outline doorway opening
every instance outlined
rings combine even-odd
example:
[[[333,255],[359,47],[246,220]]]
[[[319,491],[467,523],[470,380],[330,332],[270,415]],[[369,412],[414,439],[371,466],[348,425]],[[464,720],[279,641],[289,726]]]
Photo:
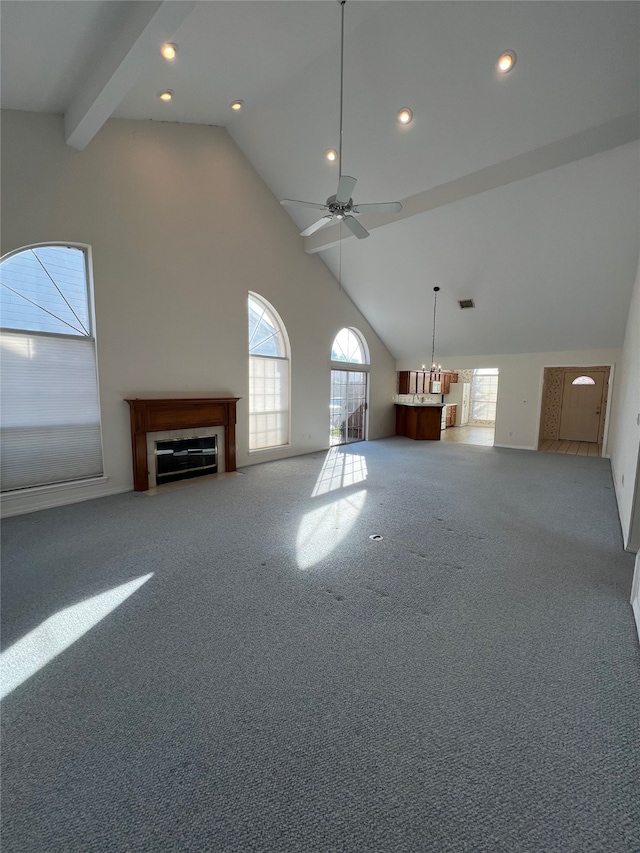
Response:
[[[443,398],[446,406],[455,405],[455,422],[447,425],[456,426],[453,430],[445,427],[445,420],[443,416],[443,428],[441,432],[441,440],[463,444],[493,446],[494,442],[496,412],[497,408],[499,368],[458,369],[458,382],[450,384],[450,393]]]
[[[561,367],[544,369],[540,429],[538,451],[587,456],[601,456],[604,437],[610,368],[606,366],[590,367]]]

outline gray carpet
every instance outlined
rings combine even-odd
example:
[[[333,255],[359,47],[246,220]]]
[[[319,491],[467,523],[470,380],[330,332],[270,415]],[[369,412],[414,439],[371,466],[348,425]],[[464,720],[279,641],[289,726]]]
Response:
[[[640,657],[629,600],[634,558],[623,551],[608,460],[396,439],[334,450],[330,471],[323,453],[247,468],[240,477],[201,481],[153,497],[132,493],[10,519],[3,524],[3,637],[5,649],[61,609],[151,572],[153,576],[96,626],[11,693],[3,702],[3,853],[93,853],[97,851],[414,851],[423,853],[638,853],[640,849]]]

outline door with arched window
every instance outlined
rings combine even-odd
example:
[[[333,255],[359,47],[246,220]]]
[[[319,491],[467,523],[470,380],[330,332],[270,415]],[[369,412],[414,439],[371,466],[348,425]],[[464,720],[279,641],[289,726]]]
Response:
[[[332,368],[331,373],[330,416],[330,446],[360,441],[366,439],[369,359],[368,349],[364,338],[357,330],[350,328],[343,328],[337,335],[333,343],[331,353]],[[359,369],[352,369],[357,365]]]
[[[582,369],[572,370],[564,370],[562,399],[558,439],[562,440],[595,443],[599,442],[600,426],[604,413],[605,370]]]

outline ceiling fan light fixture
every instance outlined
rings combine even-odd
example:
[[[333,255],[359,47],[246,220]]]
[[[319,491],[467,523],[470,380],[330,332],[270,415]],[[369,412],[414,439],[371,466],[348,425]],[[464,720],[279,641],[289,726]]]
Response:
[[[236,112],[242,111],[241,110],[243,106],[243,101],[241,100],[234,100],[230,105],[231,109]]]
[[[406,125],[410,124],[413,118],[413,113],[411,109],[407,107],[404,107],[398,112],[397,116],[398,120],[401,125]]]
[[[497,68],[501,73],[505,74],[511,71],[515,65],[517,56],[513,50],[507,50],[500,55],[497,62]]]
[[[330,223],[344,224],[357,239],[363,239],[369,236],[369,231],[357,220],[356,215],[373,213],[384,214],[400,213],[403,205],[399,202],[370,203],[362,205],[353,203],[353,191],[357,182],[355,178],[342,173],[342,168],[344,103],[343,98],[344,74],[344,10],[346,0],[339,0],[341,9],[340,76],[339,147],[337,152],[330,148],[324,155],[331,160],[330,154],[334,153],[339,166],[338,185],[335,195],[330,196],[324,204],[292,199],[281,199],[281,204],[291,206],[308,207],[323,211],[321,218],[301,232],[299,236],[308,237]]]
[[[173,90],[168,89],[158,93],[158,97],[161,101],[166,102],[171,101],[174,95]]]
[[[161,55],[167,60],[170,61],[174,60],[176,56],[178,48],[176,44],[171,42],[167,42],[162,45],[160,51]]]
[[[326,159],[330,162],[335,162],[338,158],[338,154],[336,150],[331,148],[326,151],[325,155]]]

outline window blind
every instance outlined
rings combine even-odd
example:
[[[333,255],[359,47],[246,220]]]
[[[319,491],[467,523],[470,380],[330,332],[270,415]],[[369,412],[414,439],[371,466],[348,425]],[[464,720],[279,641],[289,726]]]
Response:
[[[2,364],[0,374],[0,474],[2,492],[99,476],[103,474],[100,422],[96,372],[95,343],[93,338],[3,331],[0,340]]]
[[[287,359],[252,356],[248,359],[250,363],[250,395],[251,407],[249,419],[249,450],[257,450],[287,444],[289,440],[289,414],[288,410],[289,382],[289,363]]]

